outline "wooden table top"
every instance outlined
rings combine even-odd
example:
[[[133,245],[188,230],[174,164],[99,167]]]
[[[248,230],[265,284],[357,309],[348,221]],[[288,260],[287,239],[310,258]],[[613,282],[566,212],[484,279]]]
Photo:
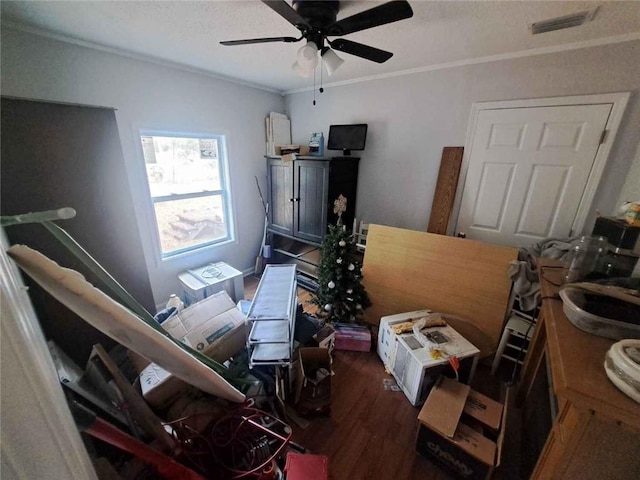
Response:
[[[640,405],[615,387],[606,376],[604,365],[605,354],[615,341],[590,334],[579,329],[569,322],[563,311],[563,302],[557,295],[562,274],[558,261],[540,258],[539,265],[540,280],[543,300],[543,310],[547,339],[547,352],[552,373],[554,390],[557,396],[566,398],[578,407],[584,408],[615,421],[621,422],[640,432]]]

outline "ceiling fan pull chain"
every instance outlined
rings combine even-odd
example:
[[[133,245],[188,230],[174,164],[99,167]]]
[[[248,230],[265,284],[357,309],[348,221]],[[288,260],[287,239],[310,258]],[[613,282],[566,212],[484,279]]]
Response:
[[[316,104],[316,70],[314,67],[313,74],[313,83],[314,81],[313,88],[313,106],[317,105]]]

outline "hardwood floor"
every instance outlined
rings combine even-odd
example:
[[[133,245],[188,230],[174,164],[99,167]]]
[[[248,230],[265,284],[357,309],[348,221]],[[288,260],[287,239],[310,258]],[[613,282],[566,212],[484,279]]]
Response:
[[[347,479],[354,480],[377,479],[381,480],[404,479],[446,479],[450,478],[428,461],[415,453],[414,445],[419,408],[412,407],[402,392],[384,390],[383,379],[389,378],[376,354],[372,352],[335,351],[333,367],[334,375],[332,383],[332,404],[331,417],[317,417],[305,431],[294,426],[294,439],[312,452],[329,456],[330,478],[337,480]]]
[[[305,430],[294,424],[294,441],[308,449],[310,453],[323,454],[329,456],[329,471],[331,480],[447,480],[452,478],[436,466],[415,452],[415,437],[418,423],[417,418],[420,408],[412,406],[403,393],[383,389],[383,379],[392,378],[385,370],[375,350],[371,352],[335,351],[333,355],[332,404],[330,416],[313,418],[309,427]],[[494,474],[496,479],[519,480],[519,425],[516,421],[514,427],[508,426],[502,467]],[[255,277],[246,277],[245,282],[245,298],[251,299],[259,282]],[[312,294],[299,288],[299,302],[311,313],[315,307],[304,303]],[[475,379],[482,383],[489,371],[480,368]]]

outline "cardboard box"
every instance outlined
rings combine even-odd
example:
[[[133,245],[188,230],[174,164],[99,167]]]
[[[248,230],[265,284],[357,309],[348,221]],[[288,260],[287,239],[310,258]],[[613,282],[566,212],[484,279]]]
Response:
[[[371,332],[367,326],[344,324],[336,324],[335,327],[336,332],[335,337],[335,349],[340,350],[363,351],[368,352],[371,348]]]
[[[221,291],[183,310],[163,323],[162,327],[175,338],[210,357],[222,363],[245,347],[247,332],[245,317],[237,308],[233,301],[226,292]]]
[[[294,153],[296,154],[300,152],[300,145],[290,144],[288,145],[276,145],[275,148],[275,154],[278,155],[285,155]]]
[[[286,155],[292,153],[302,156],[307,156],[311,153],[308,145],[275,145],[275,155]]]
[[[328,349],[315,347],[305,347],[298,350],[299,355],[297,376],[296,381],[296,394],[295,398],[298,412],[303,415],[314,414],[326,414],[330,412],[331,402],[331,357]]]
[[[499,403],[470,389],[470,387],[442,376],[434,386],[418,416],[419,423],[416,441],[416,451],[440,466],[449,473],[458,478],[479,480],[490,478],[496,466],[500,464],[502,446],[506,422],[506,407],[508,399],[506,394]]]
[[[245,318],[226,292],[222,291],[211,296],[181,311],[175,316],[165,321],[161,326],[175,338],[198,350],[217,361],[222,363],[245,348],[248,333]],[[148,403],[159,408],[166,406],[174,398],[187,387],[186,383],[160,367],[152,363],[140,373],[140,385],[143,396]]]
[[[472,389],[471,389],[468,394],[463,411],[464,414],[479,421],[484,425],[488,427],[495,433],[499,433],[504,408],[503,404],[484,395]]]
[[[159,408],[163,408],[169,405],[175,399],[188,387],[188,384],[156,364],[151,363],[139,374],[140,387],[143,397],[150,405]]]
[[[328,349],[330,353],[333,351],[335,344],[335,329],[329,324],[327,324],[315,334],[311,337],[317,342],[319,348],[324,348]]]

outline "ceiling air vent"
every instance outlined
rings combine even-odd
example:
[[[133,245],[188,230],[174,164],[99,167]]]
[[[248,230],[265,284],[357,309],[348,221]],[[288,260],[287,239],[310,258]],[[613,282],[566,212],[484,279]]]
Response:
[[[598,7],[592,9],[569,15],[554,18],[533,23],[529,26],[533,35],[557,30],[579,26],[588,21],[592,21],[595,16]]]

